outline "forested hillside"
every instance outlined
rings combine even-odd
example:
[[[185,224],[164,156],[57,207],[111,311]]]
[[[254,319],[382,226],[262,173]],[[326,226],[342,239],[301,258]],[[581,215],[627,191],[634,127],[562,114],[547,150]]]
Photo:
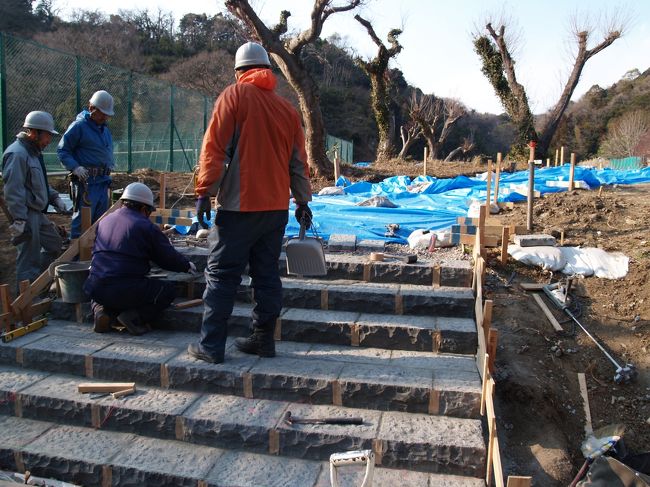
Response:
[[[69,19],[63,20],[57,14],[57,0],[4,0],[0,5],[0,30],[44,44],[50,47],[137,72],[151,75],[214,97],[234,79],[232,70],[234,54],[239,44],[253,37],[239,20],[227,13],[214,15],[188,13],[178,20],[165,11],[132,10],[109,16],[97,11],[78,11]],[[426,141],[426,123],[430,124],[429,145],[436,144],[437,156],[444,159],[451,153],[453,159],[467,160],[482,155],[493,157],[496,152],[507,153],[516,134],[507,115],[480,114],[462,104],[462,100],[439,99],[435,93],[426,94],[406,82],[400,69],[389,69],[386,74],[390,82],[390,109],[394,123],[394,140],[398,151],[402,146],[400,127],[406,135],[410,128],[414,137],[403,157],[421,159]],[[320,88],[320,100],[326,131],[332,135],[354,141],[354,160],[373,160],[378,142],[378,132],[371,106],[371,82],[341,35],[334,35],[309,45],[301,52],[301,60]],[[632,71],[625,78],[609,88],[594,87],[576,103],[570,105],[552,142],[552,147],[566,145],[582,159],[598,155],[609,156],[602,147],[610,129],[627,113],[650,108],[650,76]],[[279,91],[298,105],[295,93],[276,68],[280,81]],[[440,137],[446,120],[450,120],[452,107],[458,117],[444,137]],[[535,117],[538,123],[543,119],[543,115]]]

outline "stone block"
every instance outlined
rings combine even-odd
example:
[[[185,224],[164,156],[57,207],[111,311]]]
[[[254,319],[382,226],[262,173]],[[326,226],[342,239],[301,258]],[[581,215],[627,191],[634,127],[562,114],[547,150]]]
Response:
[[[375,468],[372,483],[372,487],[396,487],[400,486],[417,487],[427,487],[431,486],[440,487],[439,483],[430,484],[429,481],[431,474],[422,472],[381,468]],[[365,473],[365,467],[358,465],[352,465],[348,466],[342,466],[337,468],[339,483],[345,486],[357,486],[362,485]],[[331,487],[329,463],[325,463],[320,476],[314,487]],[[459,487],[464,484],[458,484]]]
[[[0,414],[11,415],[15,415],[15,408],[16,394],[33,384],[50,375],[42,372],[31,371],[2,366],[0,369]]]
[[[422,316],[367,314],[361,314],[356,324],[359,330],[359,342],[362,347],[378,347],[396,350],[434,351],[433,335],[437,327],[436,317]]]
[[[473,271],[470,261],[459,261],[448,262],[441,266],[440,267],[440,286],[457,287],[471,287],[472,283]]]
[[[50,421],[58,422],[70,425],[85,426],[92,426],[91,407],[92,401],[87,394],[78,393],[78,384],[85,379],[54,375],[46,378],[30,386],[19,393],[21,403],[22,417],[34,419],[41,419],[46,418]]]
[[[327,279],[330,280],[340,279],[355,280],[363,280],[364,272],[364,265],[365,259],[355,255],[333,254],[326,254],[327,264]]]
[[[419,262],[408,264],[398,261],[387,261],[383,262],[373,262],[370,271],[370,282],[395,283],[406,283],[418,285],[432,285],[432,268],[430,263],[426,262]]]
[[[351,312],[316,310],[311,310],[299,308],[293,308],[288,310],[281,316],[281,336],[283,340],[287,340],[304,342],[327,343],[345,345],[349,345],[351,339],[350,328],[360,313]]]
[[[384,284],[360,283],[352,285],[343,285],[331,284],[327,286],[328,296],[328,309],[335,310],[356,311],[370,313],[394,313],[395,309],[395,296],[400,286]]]
[[[307,359],[322,360],[329,360],[337,362],[347,363],[364,364],[378,366],[385,366],[390,363],[391,351],[378,348],[341,347],[333,345],[322,344],[314,344],[307,355]]]
[[[296,308],[321,309],[321,292],[324,284],[313,281],[287,278],[283,280],[283,306],[289,308]]]
[[[85,375],[85,357],[110,346],[113,340],[106,338],[85,338],[68,335],[50,335],[42,339],[28,344],[23,347],[23,363],[24,367],[48,371],[78,375]]]
[[[401,289],[403,314],[463,317],[473,317],[475,304],[471,289],[444,287],[430,289],[409,285],[402,285]]]
[[[437,327],[440,333],[440,341],[437,351],[443,353],[468,354],[473,354],[477,352],[478,342],[476,324],[473,318],[437,317]]]
[[[18,338],[6,343],[0,342],[0,364],[9,365],[16,365],[17,361],[17,350],[21,349],[26,345],[30,343],[41,339],[49,335],[45,329],[41,329]]]
[[[218,395],[208,395],[199,400],[181,416],[183,441],[220,447],[240,449],[262,453],[269,453],[269,433],[280,420],[288,404],[285,402],[243,398],[234,396]]]
[[[328,251],[347,251],[351,252],[355,251],[356,247],[356,235],[344,234],[331,234],[327,243],[327,247]]]
[[[382,252],[385,250],[386,244],[385,240],[367,239],[362,239],[357,242],[357,250],[361,251],[370,252]]]
[[[517,245],[522,247],[543,246],[556,246],[556,239],[552,235],[540,234],[536,234],[532,235],[513,235],[513,242]]]
[[[2,437],[0,444],[0,468],[18,471],[19,469],[15,462],[14,451],[18,451],[41,435],[53,426],[51,423],[36,421],[8,416],[0,416],[0,429]]]

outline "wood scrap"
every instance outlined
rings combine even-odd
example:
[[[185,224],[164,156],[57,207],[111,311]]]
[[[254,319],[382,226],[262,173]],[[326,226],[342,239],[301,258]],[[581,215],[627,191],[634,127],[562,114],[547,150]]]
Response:
[[[538,294],[532,294],[533,297],[542,311],[543,311],[545,315],[555,330],[559,332],[563,332],[564,330],[550,310],[546,304]]]
[[[202,305],[203,303],[203,299],[193,299],[187,301],[176,303],[172,305],[173,308],[178,310],[190,308]]]
[[[81,393],[102,392],[113,393],[126,390],[131,388],[135,389],[135,382],[89,382],[87,383],[82,383],[78,384],[78,392]]]
[[[123,397],[134,394],[136,391],[135,386],[130,388],[125,389],[115,392],[111,393],[111,397],[114,399],[122,398]]]

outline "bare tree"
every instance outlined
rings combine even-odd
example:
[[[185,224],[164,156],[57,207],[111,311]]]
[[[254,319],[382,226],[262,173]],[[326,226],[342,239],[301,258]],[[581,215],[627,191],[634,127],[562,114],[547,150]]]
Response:
[[[413,92],[409,109],[409,115],[419,126],[426,141],[429,151],[429,159],[431,160],[439,158],[442,147],[447,139],[457,121],[466,114],[466,108],[460,101],[453,99],[447,99],[437,98],[433,95],[427,95],[423,94],[419,96]]]
[[[517,156],[527,153],[526,144],[532,140],[538,142],[537,149],[540,155],[546,154],[553,136],[575,90],[586,62],[592,57],[610,45],[622,35],[625,22],[614,18],[605,27],[605,34],[603,40],[590,49],[587,46],[594,29],[579,27],[578,21],[574,20],[572,29],[577,45],[577,50],[572,69],[560,97],[544,119],[543,125],[536,131],[525,89],[517,80],[515,70],[515,62],[511,53],[517,46],[515,42],[509,44],[505,36],[506,22],[500,21],[500,25],[495,29],[490,21],[486,23],[487,35],[475,34],[474,43],[475,50],[482,60],[482,71],[492,85],[504,108],[517,128],[517,141],[511,149],[511,154]]]
[[[412,120],[400,127],[400,131],[402,143],[402,147],[398,155],[399,158],[404,159],[412,145],[413,145],[418,138],[422,136],[422,130],[418,123],[417,123]]]
[[[250,5],[248,0],[226,0],[225,4],[229,11],[243,22],[269,52],[297,94],[305,126],[306,145],[309,165],[317,175],[332,176],[332,164],[327,158],[325,146],[325,129],[320,104],[320,95],[318,86],[306,69],[301,59],[301,54],[305,46],[313,42],[320,36],[324,22],[333,14],[351,10],[360,5],[362,0],[347,0],[339,5],[333,0],[315,0],[311,15],[311,23],[308,29],[300,32],[294,36],[281,37],[288,32],[287,22],[291,12],[281,11],[279,23],[271,29],[264,24]]]
[[[371,103],[379,134],[379,140],[376,153],[376,160],[387,160],[394,156],[395,150],[393,141],[395,130],[394,118],[390,112],[390,106],[389,92],[391,82],[387,72],[389,61],[403,49],[396,38],[403,32],[399,29],[393,29],[386,35],[391,48],[386,47],[376,34],[371,23],[359,15],[355,15],[355,19],[365,27],[369,35],[378,48],[378,52],[374,59],[367,61],[358,58],[357,63],[367,74],[371,82]]]
[[[161,78],[186,88],[198,90],[210,96],[216,96],[227,86],[233,83],[234,77],[232,67],[234,63],[232,56],[226,51],[220,49],[212,52],[202,51],[189,58],[181,60],[172,65],[167,73],[163,74]]]
[[[627,157],[635,155],[634,151],[641,139],[650,129],[650,117],[645,111],[637,110],[638,111],[628,112],[611,122],[608,131],[605,141],[601,144],[600,153],[607,157]]]
[[[463,139],[463,143],[458,147],[450,152],[443,162],[449,162],[451,161],[460,154],[466,155],[473,150],[475,146],[474,137],[473,131],[469,136]]]

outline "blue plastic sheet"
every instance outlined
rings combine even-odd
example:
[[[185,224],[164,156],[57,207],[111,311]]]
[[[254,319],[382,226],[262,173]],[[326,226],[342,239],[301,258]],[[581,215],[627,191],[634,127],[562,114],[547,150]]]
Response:
[[[440,230],[455,224],[458,216],[466,216],[472,200],[485,201],[488,192],[484,174],[474,177],[459,176],[449,179],[439,179],[428,176],[420,176],[412,180],[406,176],[394,176],[379,183],[359,182],[351,183],[346,177],[340,177],[335,184],[344,189],[345,195],[314,195],[311,205],[315,231],[326,240],[332,234],[354,234],[359,239],[374,239],[406,244],[406,238],[416,229]],[[600,170],[576,167],[574,181],[584,181],[592,190],[603,184],[634,184],[650,182],[650,168],[626,171],[606,169]],[[511,173],[501,173],[499,185],[499,202],[526,201],[528,170]],[[566,191],[566,187],[549,184],[560,181],[568,183],[570,164],[559,167],[536,169],[534,187],[542,194]],[[355,206],[375,196],[384,196],[399,207],[394,208]],[[285,235],[296,236],[300,229],[292,214],[296,207],[292,205]],[[400,224],[395,237],[385,236],[388,224]],[[490,192],[494,195],[494,180]]]

